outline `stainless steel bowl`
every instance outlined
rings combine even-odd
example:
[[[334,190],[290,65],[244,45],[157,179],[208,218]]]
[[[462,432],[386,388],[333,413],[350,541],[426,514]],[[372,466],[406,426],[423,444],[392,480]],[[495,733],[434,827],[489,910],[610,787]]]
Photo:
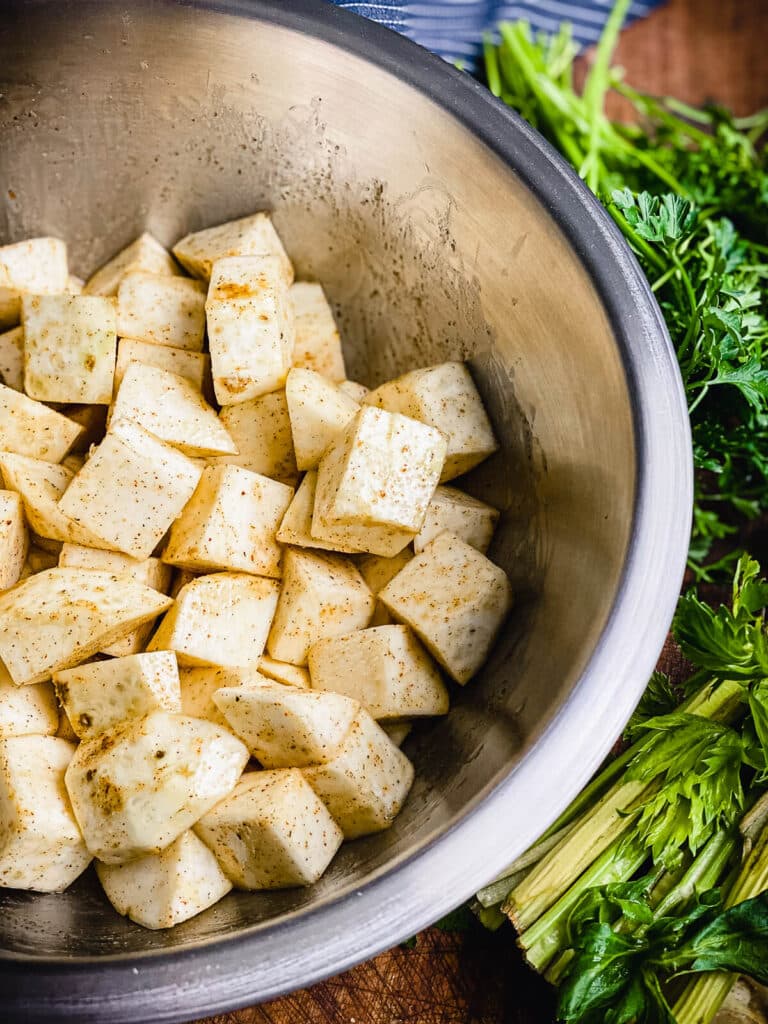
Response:
[[[87,274],[145,227],[168,243],[188,231],[268,206],[302,277],[321,279],[338,309],[352,376],[374,383],[397,372],[445,359],[469,358],[503,444],[503,452],[477,471],[470,487],[505,508],[492,555],[512,576],[519,600],[512,621],[482,675],[458,693],[449,717],[418,730],[406,746],[417,767],[417,785],[393,830],[346,846],[322,881],[311,890],[229,895],[220,905],[168,933],[149,933],[115,915],[89,876],[59,897],[4,891],[0,897],[0,997],[5,1021],[178,1021],[262,1000],[342,970],[412,934],[487,883],[551,821],[599,764],[640,695],[670,621],[685,559],[691,500],[690,440],[681,382],[658,309],[634,260],[603,210],[542,139],[468,77],[394,34],[315,1],[221,0],[217,2],[6,0],[0,18],[0,241],[49,232],[69,240],[74,272]]]

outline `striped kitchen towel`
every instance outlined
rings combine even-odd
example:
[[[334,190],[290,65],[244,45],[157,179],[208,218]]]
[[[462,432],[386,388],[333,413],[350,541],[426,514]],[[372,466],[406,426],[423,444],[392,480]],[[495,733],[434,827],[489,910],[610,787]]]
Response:
[[[480,52],[483,32],[494,29],[497,23],[504,20],[527,19],[535,30],[555,31],[564,20],[572,23],[574,38],[584,46],[593,43],[599,36],[613,4],[613,0],[529,0],[525,2],[512,2],[501,0],[382,0],[378,3],[362,2],[355,0],[332,0],[339,6],[373,19],[398,31],[449,60],[473,70]],[[631,6],[629,21],[645,16],[664,0],[637,0]]]

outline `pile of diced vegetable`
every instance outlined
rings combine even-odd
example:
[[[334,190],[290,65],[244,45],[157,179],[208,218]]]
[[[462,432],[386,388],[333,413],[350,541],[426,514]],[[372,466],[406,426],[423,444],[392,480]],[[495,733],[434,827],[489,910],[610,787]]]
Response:
[[[150,929],[173,926],[212,905],[233,887],[256,890],[312,884],[322,875],[342,842],[388,828],[402,807],[413,781],[413,766],[399,747],[413,720],[449,711],[448,679],[464,685],[481,667],[511,605],[508,577],[486,557],[499,511],[445,483],[468,471],[498,448],[470,372],[456,361],[414,371],[372,390],[346,379],[339,332],[320,283],[294,282],[292,266],[267,213],[258,214],[185,236],[170,253],[145,233],[83,284],[69,275],[65,243],[40,237],[0,248],[0,601],[0,886],[49,892],[65,890],[93,860],[106,895],[118,911]]]

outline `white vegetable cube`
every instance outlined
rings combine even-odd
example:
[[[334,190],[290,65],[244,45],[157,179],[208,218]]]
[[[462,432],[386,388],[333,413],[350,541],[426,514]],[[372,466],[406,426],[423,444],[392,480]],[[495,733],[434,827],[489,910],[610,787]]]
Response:
[[[202,467],[174,448],[162,442],[133,421],[113,419],[107,435],[69,486],[59,504],[60,511],[100,539],[99,546],[112,548],[138,559],[148,558],[193,494],[202,473]]]
[[[282,552],[276,538],[277,530],[293,496],[292,488],[266,477],[232,465],[218,465],[205,468],[195,493],[171,529],[163,555],[164,561],[186,569],[208,571],[219,569],[254,573],[271,577],[279,577]]]
[[[343,380],[338,385],[339,389],[345,394],[352,398],[359,403],[363,403],[366,396],[370,393],[370,389],[361,383],[350,380]]]
[[[223,407],[218,416],[237,447],[238,455],[222,456],[212,462],[233,464],[294,486],[298,479],[290,422],[285,393],[282,389],[243,403]]]
[[[345,553],[356,553],[360,547],[352,542],[346,532],[338,530],[333,532],[333,541],[321,540],[312,536],[312,522],[317,482],[317,470],[307,470],[282,520],[277,533],[279,543]]]
[[[246,256],[220,259],[214,264],[206,304],[206,312],[214,391],[220,405],[236,404],[282,388],[291,365],[294,342],[293,314],[279,260],[271,256]]]
[[[117,296],[117,332],[122,336],[196,352],[202,351],[205,331],[205,308],[206,286],[201,282],[181,277],[161,276],[145,271],[135,270],[127,273],[120,281]]]
[[[23,391],[24,357],[24,332],[22,327],[16,327],[0,333],[0,383],[17,391]]]
[[[360,405],[319,374],[309,369],[294,368],[288,373],[285,388],[298,470],[308,470],[316,467],[325,451],[344,434],[345,429],[354,418]]]
[[[0,657],[15,684],[20,685],[46,681],[55,672],[80,663],[143,623],[156,617],[170,605],[170,599],[128,578],[92,570],[53,568],[34,575],[0,596]]]
[[[233,792],[203,817],[194,830],[213,852],[222,868],[238,888],[257,890],[310,885],[319,879],[337,851],[343,839],[341,830],[298,770],[286,770],[251,772],[242,778]]]
[[[303,769],[303,775],[326,806],[348,840],[386,829],[390,826],[401,809],[413,782],[414,770],[410,761],[365,710],[361,709],[334,758],[324,765]]]
[[[59,711],[53,687],[49,682],[19,687],[14,684],[5,670],[0,667],[0,737],[34,734],[45,735],[56,735],[59,722]]]
[[[127,273],[138,270],[166,276],[179,274],[180,270],[166,249],[150,233],[143,233],[98,270],[85,284],[84,292],[91,295],[113,296],[117,294],[120,282]]]
[[[143,854],[156,853],[166,848],[234,787],[248,760],[248,750],[232,733],[209,722],[158,710],[146,716],[125,722],[79,745],[64,778],[76,817],[89,850],[104,863],[121,864]]]
[[[127,419],[139,425],[162,441],[173,446],[188,455],[201,457],[236,453],[236,447],[214,410],[205,400],[199,390],[186,378],[158,367],[142,363],[134,363],[128,366],[116,395],[111,415],[115,419]]]
[[[397,719],[446,714],[449,708],[449,695],[436,666],[408,627],[401,625],[384,625],[316,643],[309,651],[308,662],[313,689],[343,694],[358,701],[377,719]]]
[[[82,428],[63,415],[37,401],[4,385],[0,385],[0,451],[7,451],[57,464],[67,453],[82,432]]]
[[[91,857],[84,843],[64,786],[64,777],[75,748],[65,740],[52,736],[29,735],[0,738],[0,886],[44,892],[60,892],[67,888],[89,865]]]
[[[93,569],[128,577],[163,594],[168,594],[173,570],[157,558],[148,558],[144,560],[138,560],[126,555],[113,551],[95,549],[75,544],[65,543],[61,549],[58,560],[59,567]]]
[[[27,555],[29,540],[24,516],[22,500],[19,494],[13,491],[0,490],[0,590],[6,590],[19,581]]]
[[[259,663],[259,674],[275,682],[302,689],[309,689],[311,684],[308,670],[302,667],[275,660],[267,655],[263,655]]]
[[[360,410],[341,438],[330,447],[320,460],[312,527],[312,533],[321,539],[330,539],[327,531],[352,526],[361,531],[361,550],[388,556],[395,555],[422,526],[428,505],[439,479],[446,451],[446,441],[440,431],[399,414],[365,406]],[[362,527],[370,531],[367,536],[362,533]]]
[[[274,659],[298,665],[306,664],[308,650],[315,642],[326,637],[341,635],[367,626],[374,609],[374,598],[353,564],[345,559],[287,548],[284,554],[282,589],[268,641],[268,653]]]
[[[107,729],[131,718],[140,717],[156,710],[181,711],[179,675],[175,656],[170,652],[161,651],[92,662],[54,674],[55,691],[79,740],[88,740]]]
[[[364,399],[366,403],[409,416],[438,428],[446,435],[448,442],[447,454],[441,477],[443,482],[465,473],[497,450],[498,445],[477,389],[466,366],[458,362],[448,362],[429,368],[414,370],[374,390]]]
[[[169,928],[192,918],[217,902],[231,890],[232,884],[220,868],[214,855],[190,829],[159,853],[147,855],[121,865],[96,864],[96,871],[106,895],[117,912],[146,928],[153,929]]]
[[[332,311],[320,284],[312,282],[295,282],[290,289],[290,299],[294,308],[296,338],[293,359],[293,366],[314,371],[331,381],[344,381],[346,374],[339,332]]]
[[[119,388],[128,367],[132,362],[136,362],[160,368],[178,375],[190,381],[197,391],[203,392],[209,367],[209,357],[206,353],[189,351],[130,338],[120,338],[118,342],[115,376],[115,389]]]
[[[214,263],[222,258],[229,257],[270,255],[274,257],[287,284],[293,280],[293,268],[268,213],[260,212],[252,215],[189,234],[179,241],[173,248],[173,253],[182,265],[194,276],[207,281],[211,278]]]
[[[83,294],[85,284],[85,280],[69,273],[67,278],[67,282],[65,290],[68,294],[77,295]]]
[[[19,321],[21,309],[21,297],[24,293],[55,294],[66,291],[68,275],[66,244],[62,241],[51,237],[39,237],[0,247],[0,329],[15,326]]]
[[[409,625],[437,660],[458,683],[465,684],[484,663],[512,604],[512,590],[506,574],[481,553],[451,533],[445,531],[428,544],[381,592],[379,597],[396,619]]]
[[[155,557],[140,561],[114,551],[100,550],[79,545],[65,543],[59,555],[58,566],[95,569],[129,577],[164,594],[169,592],[173,570]],[[153,623],[148,622],[118,641],[105,647],[103,652],[114,657],[123,657],[143,651],[152,629]]]
[[[182,713],[197,718],[205,719],[226,728],[231,728],[213,700],[214,693],[223,687],[253,688],[267,684],[267,679],[254,668],[216,668],[211,666],[179,668]]]
[[[35,533],[38,545],[54,543],[54,551],[60,542],[69,542],[86,545],[100,544],[100,540],[89,531],[72,520],[60,510],[58,503],[73,478],[73,472],[65,466],[10,453],[0,453],[0,470],[7,488],[18,493],[21,497],[28,526]]]
[[[428,543],[445,530],[454,534],[484,554],[490,545],[500,515],[497,509],[453,487],[441,486],[436,489],[428,507],[423,526],[414,540],[414,550],[418,555]]]
[[[336,693],[324,693],[284,686],[278,683],[249,688],[224,687],[213,694],[213,700],[234,732],[239,736],[265,768],[280,768],[301,767],[324,763],[334,756],[359,710],[358,701]]]
[[[24,387],[29,396],[44,401],[69,403],[110,404],[112,397],[117,342],[115,309],[112,300],[96,296],[48,295],[29,295],[22,298],[22,314],[25,336],[24,365]]]
[[[171,650],[176,652],[180,666],[209,665],[231,668],[257,668],[275,613],[280,585],[275,580],[239,573],[217,573],[196,578],[181,589],[173,607],[165,617],[148,646],[148,650]]]

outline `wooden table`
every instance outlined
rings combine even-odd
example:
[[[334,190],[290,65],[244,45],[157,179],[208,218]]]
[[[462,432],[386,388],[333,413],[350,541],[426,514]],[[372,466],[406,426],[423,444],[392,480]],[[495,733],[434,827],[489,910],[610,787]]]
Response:
[[[269,1004],[211,1018],[204,1024],[552,1024],[553,1006],[549,988],[524,967],[516,950],[511,927],[491,936],[476,925],[467,931],[448,933],[431,929],[419,936],[413,949],[396,948],[334,979]],[[625,67],[627,82],[657,94],[670,94],[695,104],[714,99],[744,114],[768,103],[768,0],[673,0],[666,6],[623,32],[616,61]],[[666,652],[666,666],[674,668],[674,652]]]

